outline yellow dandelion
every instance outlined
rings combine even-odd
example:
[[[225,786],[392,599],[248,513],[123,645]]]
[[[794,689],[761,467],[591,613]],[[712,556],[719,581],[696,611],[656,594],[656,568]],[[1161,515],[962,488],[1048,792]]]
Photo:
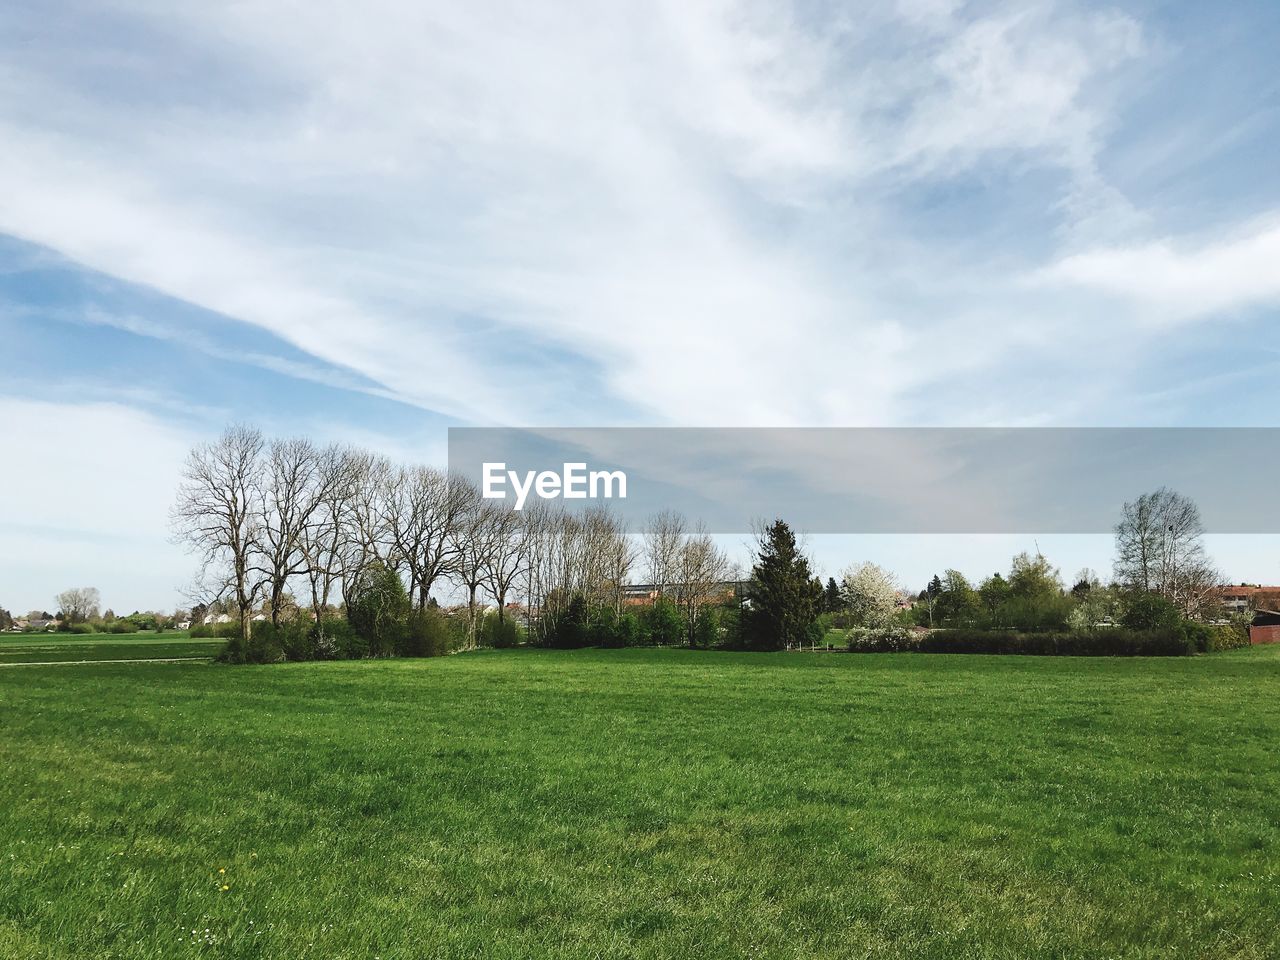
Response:
[[[218,872],[219,872],[220,875],[225,873],[226,872],[225,868],[220,868]]]
[[[230,890],[229,885],[225,884],[221,886],[220,890],[224,892]]]

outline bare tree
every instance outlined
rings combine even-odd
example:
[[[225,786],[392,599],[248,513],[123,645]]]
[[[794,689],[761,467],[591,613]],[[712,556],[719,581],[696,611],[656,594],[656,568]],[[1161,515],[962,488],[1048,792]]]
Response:
[[[506,599],[514,584],[524,571],[529,543],[527,535],[524,514],[494,506],[489,509],[493,513],[492,545],[483,560],[485,582],[497,605],[499,622],[505,621]]]
[[[325,455],[306,439],[272,440],[268,446],[263,481],[258,492],[257,519],[261,536],[260,563],[255,569],[267,580],[272,625],[278,626],[289,580],[307,571],[309,559],[306,547],[310,541],[310,531],[323,517],[323,508],[331,495],[325,484],[337,482],[334,473],[325,469]]]
[[[70,588],[56,596],[56,600],[65,622],[71,624],[81,623],[99,616],[100,606],[100,591],[95,587]]]
[[[424,609],[430,601],[435,584],[453,573],[458,560],[455,530],[467,506],[471,493],[467,484],[432,467],[418,466],[407,471],[401,479],[404,489],[401,498],[405,514],[400,543],[408,573],[410,598],[419,609]]]
[[[696,628],[704,607],[720,598],[724,593],[731,566],[729,558],[716,544],[703,525],[699,524],[698,528],[681,544],[678,556],[678,582],[675,586],[677,602],[684,608],[689,643],[694,644]]]
[[[361,455],[349,449],[330,445],[319,452],[317,466],[317,504],[310,523],[302,526],[300,548],[305,558],[305,572],[310,588],[313,614],[317,623],[321,622],[324,611],[329,605],[334,584],[343,582],[346,558],[349,554],[350,532],[353,528],[350,506],[353,494],[354,479],[363,460]]]
[[[454,575],[467,594],[468,610],[466,633],[467,647],[474,648],[477,644],[477,593],[486,580],[486,575],[494,545],[497,511],[481,497],[478,489],[462,480],[454,480],[460,485],[465,504],[451,534],[455,556]]]
[[[1129,590],[1157,593],[1172,602],[1187,616],[1197,615],[1209,602],[1220,577],[1203,547],[1204,528],[1197,506],[1190,498],[1163,487],[1125,504],[1116,531],[1115,580]]]
[[[524,589],[526,601],[526,627],[531,635],[540,635],[553,597],[552,593],[557,567],[557,547],[564,518],[562,511],[545,500],[538,500],[526,506],[522,519],[525,557],[524,570]]]
[[[171,519],[177,538],[200,557],[203,576],[217,576],[217,596],[232,594],[240,622],[240,638],[244,649],[250,641],[253,605],[264,583],[254,575],[254,559],[260,548],[260,532],[256,509],[262,485],[264,440],[259,430],[246,426],[230,426],[217,441],[196,447],[188,456]]]
[[[387,479],[394,469],[388,459],[363,451],[356,451],[349,464],[348,491],[345,514],[346,530],[342,583],[344,598],[348,596],[357,576],[375,559],[396,571],[399,567],[392,535],[388,529],[388,518],[392,513],[385,501],[391,486]]]
[[[675,511],[664,510],[652,515],[643,534],[643,551],[649,580],[660,597],[675,580],[687,526],[685,518]]]

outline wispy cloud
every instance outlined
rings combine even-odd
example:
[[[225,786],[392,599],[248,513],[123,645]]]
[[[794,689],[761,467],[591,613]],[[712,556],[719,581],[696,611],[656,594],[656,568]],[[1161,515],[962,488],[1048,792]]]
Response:
[[[1097,248],[1066,256],[1041,272],[1038,279],[1049,284],[1072,285],[1104,294],[1132,307],[1132,315],[1153,326],[1163,326],[1263,306],[1280,305],[1280,217],[1275,215],[1235,230],[1227,236],[1215,235],[1209,239],[1163,238],[1129,246]]]
[[[66,57],[87,39],[34,15],[23,25],[42,40],[13,51],[0,116],[0,178],[23,187],[0,198],[0,229],[53,248],[89,266],[256,325],[413,403],[480,422],[872,423],[914,419],[911,398],[943,378],[996,369],[1023,349],[1021,305],[1008,298],[998,252],[933,244],[927,224],[903,215],[904,197],[966,178],[1048,173],[1041,214],[1061,226],[1081,211],[1124,207],[1096,167],[1110,100],[1096,90],[1116,68],[1144,54],[1143,28],[1127,15],[1049,3],[978,8],[921,2],[855,16],[782,4],[715,2],[575,10],[484,3],[450,8],[385,2],[353,12],[341,4],[163,7],[97,15],[91,56]],[[548,377],[537,361],[547,349],[577,357],[577,368]],[[901,294],[927,282],[951,316]],[[975,357],[967,317],[996,334]],[[997,194],[981,215],[1001,216]],[[575,380],[599,384],[585,397]]]

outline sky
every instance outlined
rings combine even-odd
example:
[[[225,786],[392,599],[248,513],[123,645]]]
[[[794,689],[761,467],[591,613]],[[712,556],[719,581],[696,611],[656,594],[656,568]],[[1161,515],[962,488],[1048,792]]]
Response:
[[[116,611],[178,605],[194,564],[169,538],[167,517],[185,451],[237,420],[284,433],[363,444],[403,460],[443,461],[448,426],[1279,426],[1280,184],[1274,169],[1280,130],[1280,3],[884,2],[408,3],[9,2],[0,7],[0,443],[0,607],[46,609],[66,586],[95,584]],[[983,576],[1036,544],[1066,571],[1110,566],[1108,538],[813,538],[809,543],[824,573],[865,558],[886,563],[912,586],[947,565]],[[1272,537],[1209,540],[1228,579],[1280,582],[1280,544]]]

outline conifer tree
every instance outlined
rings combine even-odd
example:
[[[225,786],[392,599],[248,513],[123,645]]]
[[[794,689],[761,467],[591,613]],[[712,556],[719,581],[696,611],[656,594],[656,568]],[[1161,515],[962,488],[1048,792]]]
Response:
[[[795,535],[787,523],[777,519],[761,533],[758,556],[747,589],[748,603],[743,616],[744,643],[751,649],[778,650],[813,640],[823,599],[822,582],[813,577],[808,560],[798,548]]]

